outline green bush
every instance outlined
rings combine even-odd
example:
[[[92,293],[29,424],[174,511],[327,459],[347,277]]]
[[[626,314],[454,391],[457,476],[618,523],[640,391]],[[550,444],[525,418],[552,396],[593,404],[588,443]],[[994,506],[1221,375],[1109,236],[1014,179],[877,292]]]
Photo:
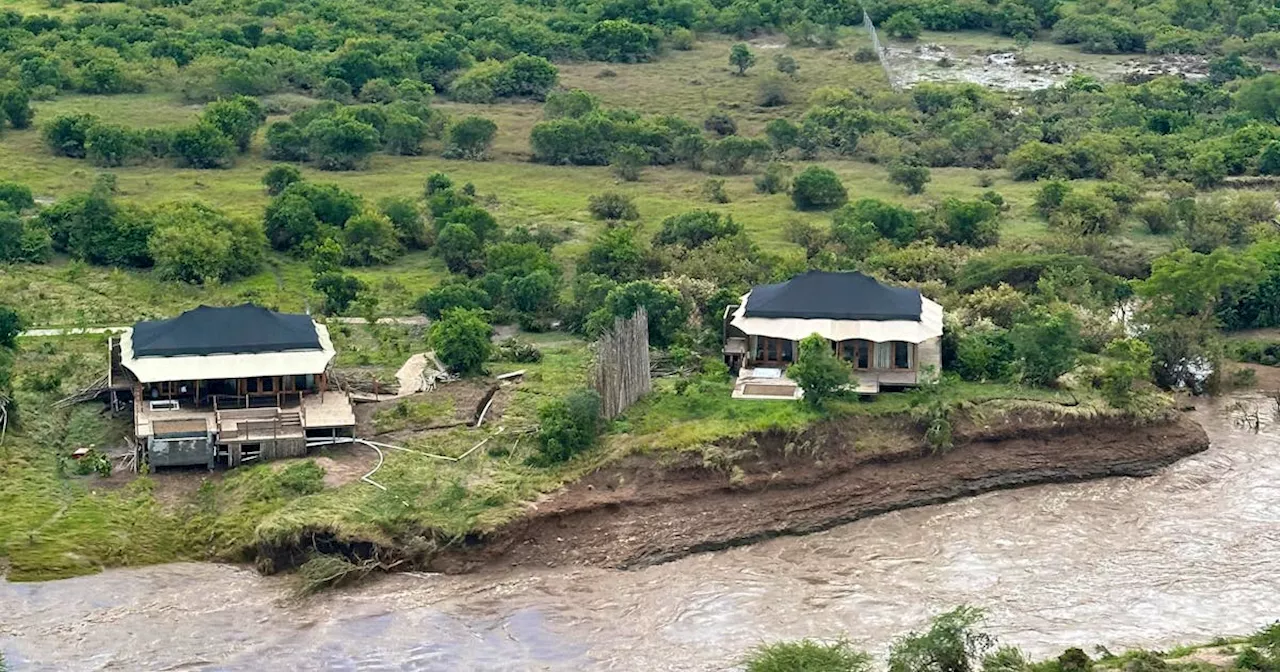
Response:
[[[614,192],[606,192],[606,193],[589,197],[588,210],[595,219],[617,221],[621,220],[628,221],[639,219],[639,213],[632,199],[628,196]]]
[[[478,310],[459,308],[452,308],[443,312],[443,316],[430,327],[429,344],[434,350],[438,358],[452,371],[461,375],[472,375],[480,372],[491,353],[490,337],[492,329]]]
[[[448,141],[444,154],[446,158],[455,158],[475,160],[482,160],[487,158],[497,130],[497,125],[492,121],[483,117],[475,116],[468,116],[451,125],[448,132]]]
[[[835,173],[828,169],[817,166],[809,166],[793,179],[791,195],[796,208],[800,210],[822,210],[834,208],[842,205],[848,200],[847,191]]]
[[[303,179],[300,171],[297,167],[286,164],[277,164],[268,169],[261,180],[269,196],[277,196],[288,186]]]
[[[872,668],[870,656],[853,648],[848,642],[842,641],[826,644],[812,640],[806,639],[795,642],[782,642],[757,647],[745,662],[746,672],[869,672]]]
[[[1059,308],[1051,311],[1043,309],[1024,315],[1010,331],[1009,338],[1019,365],[1022,380],[1032,385],[1051,386],[1061,376],[1075,367],[1079,353],[1080,333],[1079,321],[1070,308]]]
[[[993,638],[975,628],[984,618],[981,610],[968,607],[960,607],[935,618],[927,632],[913,632],[896,640],[891,648],[888,660],[888,672],[976,672],[982,659],[994,644]]]
[[[804,392],[804,401],[809,405],[820,408],[829,400],[839,394],[843,388],[849,384],[851,377],[851,368],[834,356],[830,342],[823,337],[815,333],[803,339],[799,342],[796,360],[787,370],[788,377],[795,381]]]
[[[538,431],[539,452],[532,462],[539,465],[548,466],[564,462],[594,445],[600,430],[600,415],[601,401],[598,393],[590,389],[581,389],[573,392],[563,399],[555,399],[544,404],[538,411],[539,426]]]

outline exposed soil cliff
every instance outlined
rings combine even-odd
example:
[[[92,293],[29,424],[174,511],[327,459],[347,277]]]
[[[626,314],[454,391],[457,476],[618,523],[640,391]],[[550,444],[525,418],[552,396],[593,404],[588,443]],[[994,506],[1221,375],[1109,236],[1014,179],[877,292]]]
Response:
[[[924,444],[917,429],[906,422],[849,418],[828,422],[798,434],[772,433],[661,461],[639,455],[600,470],[531,507],[527,516],[491,534],[440,554],[431,564],[433,569],[456,572],[524,565],[587,565],[626,568],[668,561],[693,553],[752,543],[780,535],[812,533],[857,519],[902,508],[931,504],[1002,488],[1114,476],[1144,476],[1209,446],[1202,427],[1184,416],[1148,425],[1113,419],[1060,417],[1030,413],[1003,417],[997,425],[957,424],[954,448],[937,455]]]

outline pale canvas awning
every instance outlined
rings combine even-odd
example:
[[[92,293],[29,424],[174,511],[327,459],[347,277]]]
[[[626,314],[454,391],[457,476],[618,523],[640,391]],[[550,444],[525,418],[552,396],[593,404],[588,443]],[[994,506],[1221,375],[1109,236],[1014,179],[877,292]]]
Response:
[[[318,374],[325,372],[336,353],[325,325],[314,324],[320,348],[277,352],[134,357],[132,329],[121,336],[121,364],[143,383],[171,381],[233,379],[260,377]]]
[[[843,319],[746,317],[749,292],[735,311],[730,324],[748,335],[776,338],[798,341],[812,334],[816,333],[832,341],[859,339],[877,342],[901,341],[919,344],[942,335],[943,310],[939,304],[921,296],[920,320],[853,320]]]

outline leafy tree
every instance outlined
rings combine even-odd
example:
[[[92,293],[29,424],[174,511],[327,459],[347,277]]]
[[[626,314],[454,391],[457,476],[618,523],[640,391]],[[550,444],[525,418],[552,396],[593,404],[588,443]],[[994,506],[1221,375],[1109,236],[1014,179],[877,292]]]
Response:
[[[481,288],[465,282],[447,281],[427,291],[414,303],[417,310],[432,320],[439,320],[445,312],[454,308],[477,310],[486,310],[492,307],[492,300],[489,294]]]
[[[1156,259],[1152,264],[1150,277],[1136,284],[1137,293],[1148,300],[1156,310],[1169,315],[1209,315],[1223,290],[1228,287],[1247,284],[1261,270],[1258,261],[1250,256],[1238,254],[1226,248],[1220,248],[1207,255],[1181,248]]]
[[[636,240],[635,234],[631,229],[620,228],[603,231],[589,246],[583,259],[578,262],[578,272],[596,274],[613,279],[619,282],[627,282],[640,279],[644,274],[646,254],[644,250]]]
[[[975,628],[983,619],[982,610],[962,606],[935,618],[928,631],[922,633],[912,632],[896,640],[891,648],[888,660],[888,672],[978,672],[982,657],[994,644],[994,639]]]
[[[616,192],[607,192],[602,194],[589,197],[588,210],[594,218],[611,221],[631,221],[639,218],[638,210],[630,197]]]
[[[338,315],[345,313],[367,287],[364,282],[354,276],[337,271],[327,271],[316,276],[312,284],[313,288],[325,296],[324,310],[327,314]]]
[[[546,315],[554,309],[559,288],[559,277],[546,269],[540,269],[530,273],[513,277],[507,280],[504,287],[504,292],[514,309],[527,315]]]
[[[501,97],[527,97],[542,99],[558,82],[558,68],[544,57],[525,54],[518,54],[504,63],[495,86],[495,94]]]
[[[965,380],[980,381],[994,381],[1007,379],[1011,374],[1015,355],[1006,330],[1001,328],[966,328],[957,337],[953,366],[956,373]]]
[[[673,141],[672,154],[676,160],[685,164],[692,170],[699,170],[702,166],[708,144],[707,139],[699,134],[680,135]]]
[[[381,134],[387,152],[394,155],[413,156],[419,155],[422,151],[422,145],[428,135],[428,124],[421,119],[413,115],[402,112],[393,112],[388,115],[385,127]]]
[[[742,173],[750,160],[765,157],[768,152],[768,146],[764,141],[753,138],[745,138],[737,136],[730,136],[721,139],[709,145],[706,152],[706,158],[712,161],[712,173],[732,175]]]
[[[469,375],[479,373],[491,354],[491,346],[490,337],[492,329],[479,311],[462,308],[453,308],[444,312],[441,318],[430,327],[429,344],[434,350],[441,362],[460,375]]]
[[[984,200],[963,201],[958,199],[950,198],[942,203],[940,213],[945,228],[940,235],[942,242],[975,247],[984,247],[995,245],[999,238],[999,211],[994,205]]]
[[[866,653],[856,650],[848,642],[842,641],[826,644],[807,639],[796,642],[782,642],[756,647],[745,663],[747,672],[871,672],[872,660]]]
[[[916,239],[918,226],[916,214],[906,208],[874,199],[860,199],[836,211],[833,216],[833,222],[837,226],[858,222],[870,222],[881,237],[888,239],[899,245],[905,245]]]
[[[303,180],[301,172],[297,167],[286,164],[277,164],[268,169],[262,179],[262,183],[266,188],[267,194],[274,197],[280,194],[290,185]]]
[[[800,210],[820,210],[833,208],[843,205],[847,200],[847,191],[835,173],[829,169],[817,166],[809,166],[793,179],[791,194],[796,208]]]
[[[785,53],[780,53],[774,56],[775,66],[777,71],[790,77],[794,78],[798,72],[799,66],[793,57]]]
[[[1280,123],[1280,74],[1270,73],[1245,82],[1238,90],[1235,95],[1235,103],[1238,108],[1255,118],[1270,123]]]
[[[643,27],[625,19],[608,19],[592,25],[583,36],[583,48],[592,60],[629,63],[645,61],[651,57],[656,46],[648,31]]]
[[[290,193],[287,187],[285,192],[268,204],[264,217],[266,234],[273,248],[277,250],[299,252],[308,243],[319,241],[324,227],[306,196],[296,192]]]
[[[1009,338],[1020,366],[1023,381],[1037,386],[1051,386],[1061,376],[1075,367],[1079,353],[1080,330],[1079,321],[1070,308],[1059,308],[1054,310],[1041,309],[1024,316],[1010,331]]]
[[[89,130],[101,121],[96,115],[82,113],[58,116],[45,126],[42,132],[45,141],[50,150],[54,155],[75,158],[86,158],[86,143]]]
[[[1043,184],[1036,194],[1034,202],[1036,209],[1042,216],[1047,218],[1056,212],[1068,195],[1073,192],[1073,187],[1067,182],[1063,180],[1049,180]]]
[[[0,181],[0,210],[7,209],[18,212],[34,207],[35,203],[31,189],[27,186],[16,182],[8,181]]]
[[[378,211],[368,210],[349,219],[343,228],[342,243],[348,264],[363,266],[385,264],[393,260],[403,252],[397,233],[390,219]]]
[[[799,341],[796,362],[789,367],[787,373],[803,390],[805,402],[815,407],[822,407],[829,399],[838,394],[849,383],[851,376],[851,369],[834,356],[830,342],[822,336],[815,333]]]
[[[736,43],[731,48],[729,59],[729,64],[737,69],[737,75],[744,76],[746,71],[755,65],[756,59],[755,55],[750,50],[746,43]]]
[[[1263,175],[1276,175],[1280,174],[1280,141],[1274,141],[1267,144],[1258,157],[1258,172]]]
[[[536,465],[548,466],[566,461],[594,445],[600,431],[600,415],[601,401],[598,393],[590,389],[580,389],[573,392],[563,399],[553,399],[538,409],[538,431],[539,453],[532,461]]]
[[[96,189],[89,193],[72,196],[42,210],[38,217],[41,227],[49,232],[55,249],[65,252],[74,258],[100,265],[134,267],[149,267],[152,261],[148,248],[148,241],[155,224],[149,215],[135,207],[119,207],[104,189]]]
[[[87,131],[85,141],[86,157],[97,166],[108,167],[122,166],[147,154],[141,134],[134,130],[120,125],[105,123],[97,123]]]
[[[11,350],[17,349],[17,338],[26,327],[25,321],[16,310],[6,305],[0,305],[0,348]]]
[[[1152,352],[1151,374],[1156,384],[1165,389],[1185,388],[1194,394],[1202,394],[1207,390],[1209,379],[1217,369],[1221,355],[1221,349],[1216,328],[1210,321],[1200,317],[1173,317],[1148,321],[1147,329],[1141,335],[1142,340],[1148,344]]]
[[[911,11],[899,11],[892,15],[884,23],[882,27],[885,33],[890,36],[905,40],[913,40],[919,37],[923,29],[922,21]]]
[[[906,189],[908,194],[924,194],[924,185],[928,183],[930,178],[928,167],[900,161],[889,166],[889,181]]]
[[[774,151],[781,154],[796,146],[801,129],[788,119],[775,119],[766,124],[765,135]]]
[[[1153,351],[1148,344],[1135,338],[1124,338],[1109,342],[1104,352],[1109,359],[1104,365],[1101,377],[1102,394],[1109,404],[1117,408],[1128,408],[1133,396],[1132,390],[1133,382],[1147,378],[1152,368]]]
[[[375,127],[350,115],[342,114],[318,118],[308,124],[304,130],[307,141],[307,156],[323,170],[354,170],[363,166],[370,155],[376,151],[381,143],[380,135]]]
[[[705,130],[712,132],[721,137],[735,135],[737,131],[737,125],[735,120],[727,114],[717,112],[710,115],[704,119],[703,126]]]
[[[249,220],[232,218],[206,205],[196,202],[181,202],[164,205],[155,212],[155,229],[148,240],[148,248],[154,260],[157,272],[162,278],[197,284],[208,284],[221,282],[255,273],[262,262],[267,245],[261,225]]]
[[[466,272],[476,270],[476,264],[481,248],[480,240],[470,228],[462,224],[452,223],[447,225],[439,232],[435,248],[451,272]]]
[[[32,263],[43,263],[49,260],[52,252],[50,237],[44,228],[32,220],[24,220],[16,212],[0,209],[0,262],[15,263],[21,262]]]
[[[610,163],[613,172],[621,179],[627,181],[635,181],[639,180],[642,170],[649,162],[650,158],[647,152],[641,147],[631,144],[625,144],[615,148]]]
[[[7,118],[11,126],[15,129],[29,128],[35,115],[30,103],[29,95],[23,88],[12,87],[0,92],[0,114]]]
[[[306,132],[291,120],[281,120],[273,123],[267,128],[265,154],[267,158],[282,161],[305,161],[308,157],[308,141]]]
[[[429,244],[422,211],[416,202],[409,198],[397,197],[389,197],[381,200],[378,205],[380,212],[389,219],[396,233],[397,238],[404,247],[412,249],[425,249]]]
[[[660,230],[653,238],[654,245],[678,245],[688,248],[696,248],[718,239],[735,237],[743,234],[743,227],[729,215],[725,215],[709,210],[695,210],[664,219]]]
[[[487,157],[497,130],[497,125],[492,121],[486,118],[477,116],[467,116],[450,126],[448,134],[448,142],[445,152],[446,158],[459,158],[475,160],[483,160]]]
[[[1209,189],[1222,183],[1229,171],[1224,154],[1216,150],[1208,150],[1195,155],[1190,161],[1188,166],[1192,184],[1201,189]]]
[[[789,187],[791,179],[791,168],[787,164],[775,161],[768,164],[763,173],[755,178],[754,185],[757,192],[767,194],[785,193]]]
[[[481,244],[496,236],[498,232],[498,225],[496,219],[485,209],[475,205],[465,205],[451,210],[437,220],[437,226],[442,226],[443,223],[452,224],[460,224],[469,228],[475,235]]]
[[[572,89],[567,91],[554,91],[547,94],[545,103],[543,107],[543,117],[547,119],[568,118],[579,119],[599,110],[599,101],[594,95],[581,89]]]
[[[424,184],[424,193],[427,198],[430,198],[441,192],[451,191],[453,187],[453,181],[448,175],[442,172],[435,172],[430,174]]]
[[[237,96],[230,99],[217,100],[207,105],[201,117],[202,121],[216,128],[235,143],[238,150],[242,153],[247,152],[253,136],[266,119],[266,112],[256,99],[245,96]]]
[[[171,147],[173,154],[185,165],[195,168],[207,169],[229,167],[234,150],[233,142],[216,127],[208,123],[202,122],[195,125],[177,130],[174,134]]]
[[[615,287],[608,292],[601,307],[590,315],[586,329],[592,333],[601,333],[612,326],[615,318],[629,319],[642,306],[648,314],[649,340],[652,346],[661,348],[669,346],[688,320],[689,310],[678,293],[667,287],[645,280],[638,280]]]

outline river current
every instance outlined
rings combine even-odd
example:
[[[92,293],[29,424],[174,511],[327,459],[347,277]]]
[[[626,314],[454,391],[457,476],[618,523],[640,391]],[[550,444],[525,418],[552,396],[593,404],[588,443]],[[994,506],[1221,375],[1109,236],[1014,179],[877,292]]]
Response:
[[[0,583],[0,648],[13,670],[570,670],[677,671],[732,670],[748,648],[775,639],[843,636],[878,654],[895,637],[959,603],[985,607],[990,632],[1034,655],[1055,655],[1067,646],[1161,647],[1247,633],[1280,617],[1280,422],[1273,402],[1257,395],[1237,399],[1261,414],[1261,432],[1236,423],[1227,409],[1233,401],[1204,402],[1193,415],[1211,436],[1212,447],[1147,479],[1122,478],[997,492],[942,505],[900,511],[803,537],[789,537],[628,572],[593,569],[515,569],[501,576],[396,575],[364,587],[298,602],[287,599],[288,584],[235,566],[182,564],[109,571],[99,575],[39,584]]]

